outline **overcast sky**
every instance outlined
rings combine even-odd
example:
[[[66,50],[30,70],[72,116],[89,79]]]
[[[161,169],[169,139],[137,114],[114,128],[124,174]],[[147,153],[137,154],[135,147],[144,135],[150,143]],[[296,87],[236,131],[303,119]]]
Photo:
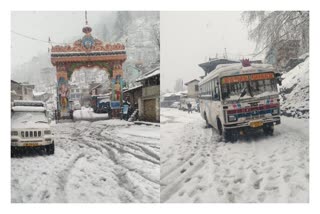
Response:
[[[204,71],[197,65],[208,60],[208,57],[215,57],[217,52],[221,58],[225,48],[229,57],[238,59],[246,55],[254,52],[255,44],[248,40],[248,32],[245,24],[241,22],[241,12],[161,12],[161,26],[160,30],[161,34],[161,90],[165,91],[166,89],[173,90],[176,79],[180,78],[184,79],[184,83],[194,79],[199,79],[199,76],[204,75]]]
[[[176,79],[181,78],[186,82],[195,78],[199,79],[204,73],[198,64],[207,61],[209,56],[214,58],[218,52],[221,57],[226,47],[228,57],[237,58],[254,52],[254,43],[248,41],[248,33],[246,27],[240,20],[240,12],[161,12],[161,90],[169,89],[172,90]],[[82,29],[85,23],[84,12],[75,12],[67,11],[65,12],[12,12],[11,25],[11,30],[28,36],[47,41],[50,35],[52,41],[57,42],[70,42],[83,36]],[[28,61],[40,53],[47,53],[48,48],[48,44],[38,41],[31,40],[11,33],[12,43],[11,41],[12,66],[18,65]],[[104,16],[106,22],[110,21],[111,12],[96,12],[88,11],[88,17],[89,25],[93,27],[93,36],[95,36],[95,27]]]
[[[47,41],[50,35],[52,41],[57,42],[68,42],[75,38],[77,39],[83,36],[82,28],[85,24],[85,11],[78,12],[74,11],[58,12],[19,12],[11,12],[11,30],[24,35]],[[29,39],[11,33],[12,42],[11,43],[12,65],[18,65],[28,61],[40,53],[47,53],[48,49],[48,44],[46,43]],[[108,21],[108,16],[110,16],[110,12],[98,12],[88,11],[88,19],[89,25],[93,27],[92,35],[94,36],[96,28],[94,28],[98,23],[102,17],[106,17],[106,21]]]

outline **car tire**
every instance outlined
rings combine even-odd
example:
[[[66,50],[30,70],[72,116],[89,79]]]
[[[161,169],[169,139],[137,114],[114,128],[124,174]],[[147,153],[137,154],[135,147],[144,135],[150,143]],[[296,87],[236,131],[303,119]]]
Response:
[[[46,150],[48,155],[53,155],[54,153],[55,147],[54,146],[54,142],[51,144],[46,146]]]
[[[217,119],[217,124],[219,135],[222,135],[223,131],[222,125],[220,119]]]
[[[206,113],[204,113],[205,123],[206,121],[206,127],[204,128],[211,128],[212,127],[209,123],[207,119]]]

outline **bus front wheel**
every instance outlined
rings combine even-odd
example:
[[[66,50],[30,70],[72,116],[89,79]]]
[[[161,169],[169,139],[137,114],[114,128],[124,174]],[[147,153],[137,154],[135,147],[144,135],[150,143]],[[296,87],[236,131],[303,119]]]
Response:
[[[263,126],[263,131],[266,136],[272,136],[274,131],[274,126],[272,125],[264,127]]]
[[[226,142],[234,142],[238,140],[239,134],[236,130],[232,130],[233,129],[229,130],[225,130],[224,133],[224,138]]]
[[[208,121],[206,114],[205,112],[204,114],[205,121],[206,123],[206,127],[204,128],[211,128],[211,126]]]
[[[222,135],[223,131],[222,126],[220,119],[217,119],[217,125],[219,133],[219,135]]]

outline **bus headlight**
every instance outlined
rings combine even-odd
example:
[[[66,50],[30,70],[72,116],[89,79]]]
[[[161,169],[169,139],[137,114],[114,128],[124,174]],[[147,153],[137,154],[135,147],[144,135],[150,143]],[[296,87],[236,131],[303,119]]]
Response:
[[[233,122],[237,120],[236,116],[232,115],[228,115],[228,120],[229,122]]]
[[[277,108],[275,109],[273,109],[272,114],[275,115],[279,114],[279,109]]]

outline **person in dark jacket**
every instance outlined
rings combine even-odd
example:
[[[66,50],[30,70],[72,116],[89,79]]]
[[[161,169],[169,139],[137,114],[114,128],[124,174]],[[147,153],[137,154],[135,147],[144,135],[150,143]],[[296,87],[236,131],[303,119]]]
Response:
[[[187,104],[188,109],[188,113],[190,113],[191,112],[192,114],[192,105],[189,101]]]
[[[123,119],[125,120],[128,120],[129,112],[130,103],[126,100],[125,101],[123,104],[123,113],[122,111],[123,115]]]

